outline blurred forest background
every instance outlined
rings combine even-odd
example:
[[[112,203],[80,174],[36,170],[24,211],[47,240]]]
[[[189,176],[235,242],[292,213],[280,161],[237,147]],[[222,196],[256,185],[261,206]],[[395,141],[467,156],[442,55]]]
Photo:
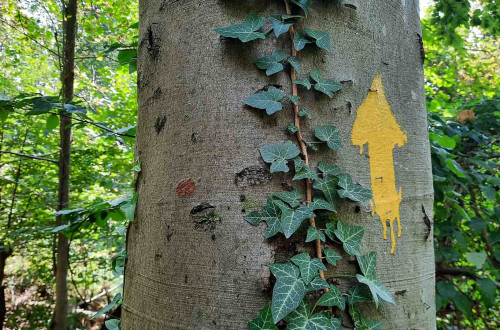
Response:
[[[140,171],[140,164],[134,164],[134,142],[137,113],[136,82],[136,50],[138,43],[138,0],[83,0],[78,2],[75,66],[75,98],[62,106],[61,95],[62,8],[59,0],[0,0],[0,280],[4,288],[0,300],[0,314],[5,314],[4,327],[8,329],[34,329],[49,328],[55,302],[55,236],[64,232],[70,245],[68,283],[69,287],[70,329],[100,328],[104,321],[109,329],[118,329],[119,313],[114,313],[120,302],[125,258],[125,233],[134,212],[134,173]],[[425,56],[426,93],[435,189],[434,232],[436,263],[436,299],[438,328],[500,329],[500,313],[497,295],[500,277],[500,165],[500,117],[499,60],[500,4],[495,0],[428,0],[422,14],[423,36]],[[56,226],[59,138],[58,126],[61,118],[72,114],[71,208],[57,212],[65,219],[64,224]],[[91,319],[103,307],[98,316]]]

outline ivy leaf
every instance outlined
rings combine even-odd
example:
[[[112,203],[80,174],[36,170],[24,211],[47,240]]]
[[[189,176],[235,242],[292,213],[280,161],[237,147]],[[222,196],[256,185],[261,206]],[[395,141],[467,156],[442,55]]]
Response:
[[[354,255],[359,256],[360,254],[359,245],[361,241],[364,234],[364,230],[363,227],[357,226],[353,226],[345,225],[339,220],[337,228],[334,232],[338,239],[342,241],[344,250],[350,255]]]
[[[299,129],[296,125],[292,124],[289,124],[286,129],[287,133],[287,134],[292,135],[298,132],[299,130]]]
[[[296,166],[295,171],[296,173],[293,179],[293,180],[310,179],[314,180],[319,178],[318,177],[317,174],[313,172],[309,166],[306,166],[304,163],[304,166],[298,169]]]
[[[297,207],[300,203],[300,199],[302,198],[301,192],[296,189],[292,191],[287,191],[275,193],[272,195],[274,196],[285,202],[291,206],[293,208]]]
[[[300,151],[294,143],[288,140],[284,143],[280,144],[273,144],[261,147],[260,150],[263,160],[267,163],[271,163],[270,171],[271,173],[278,172],[288,172],[289,168],[287,165],[287,161],[299,155]]]
[[[320,313],[316,313],[309,318],[306,328],[308,330],[332,330],[333,325],[332,324],[330,318],[330,313],[328,312],[322,312]]]
[[[342,142],[340,137],[338,133],[338,128],[332,125],[324,125],[326,126],[315,127],[314,129],[315,135],[318,139],[322,141],[327,142],[327,144],[330,149],[337,150],[341,149],[342,145]]]
[[[299,118],[300,117],[308,116],[306,117],[309,119],[313,118],[312,117],[310,110],[305,108],[303,108],[298,111]]]
[[[338,175],[339,181],[339,186],[344,189],[338,191],[339,196],[342,198],[348,198],[356,202],[363,202],[368,200],[373,197],[372,191],[370,189],[360,186],[362,185],[354,184],[350,175],[346,173],[342,173]]]
[[[326,240],[325,234],[317,230],[317,228],[315,227],[310,226],[307,231],[306,243],[313,241],[319,238],[322,242],[325,242]]]
[[[348,303],[352,305],[352,304],[361,302],[365,302],[370,301],[372,300],[370,296],[369,297],[369,292],[366,292],[361,286],[357,285],[354,286],[349,289],[349,294],[347,298]]]
[[[287,0],[285,1],[290,2],[300,7],[304,12],[307,17],[308,13],[308,0]]]
[[[295,50],[299,51],[303,49],[307,43],[311,43],[312,41],[308,39],[304,33],[299,31],[295,31],[293,41]]]
[[[298,307],[305,295],[305,285],[302,279],[299,278],[300,272],[298,267],[289,262],[285,264],[273,264],[268,267],[275,276],[277,280],[273,290],[271,309],[274,322],[275,324],[293,311]]]
[[[260,312],[258,317],[248,323],[248,327],[252,330],[277,330],[279,329],[275,326],[273,321],[271,309],[269,303],[265,305],[265,306]]]
[[[329,288],[329,285],[326,280],[320,277],[320,276],[316,276],[306,287],[306,290],[307,292],[319,290],[327,288]]]
[[[338,176],[341,170],[340,166],[336,165],[329,164],[322,161],[320,161],[318,165],[318,169],[324,174],[322,175],[331,175]]]
[[[266,71],[266,75],[269,76],[282,70],[283,70],[283,65],[279,62],[281,62],[285,59],[285,55],[283,51],[279,50],[275,50],[271,55],[264,56],[258,59],[255,63],[258,68],[263,69],[267,69]]]
[[[312,211],[317,210],[327,210],[332,212],[336,212],[335,206],[327,201],[320,197],[314,197],[313,202],[312,201],[309,205],[309,207]]]
[[[372,252],[367,255],[357,257],[361,270],[364,275],[365,276],[357,274],[356,277],[360,283],[367,284],[371,292],[377,308],[378,308],[378,299],[379,297],[383,300],[393,304],[396,304],[391,294],[387,288],[379,281],[375,274],[376,272],[376,252]]]
[[[255,32],[258,30],[264,25],[265,21],[265,17],[260,17],[254,14],[250,14],[246,19],[245,23],[231,25],[227,27],[219,28],[214,29],[214,31],[225,37],[234,38],[238,38],[240,41],[245,42],[251,41],[257,39],[265,39],[265,33]]]
[[[258,212],[254,211],[250,212],[244,219],[254,226],[259,225],[261,221],[266,221],[269,226],[269,221],[278,220],[280,219],[281,210],[271,197],[267,199],[267,204],[262,208],[262,212]]]
[[[343,297],[341,292],[338,288],[333,285],[330,285],[330,290],[322,295],[319,300],[318,303],[319,306],[324,306],[331,307],[336,306],[343,310],[345,309],[345,297]]]
[[[382,330],[382,321],[378,320],[365,319],[361,319],[360,326],[357,328],[364,330]]]
[[[325,271],[327,270],[324,264],[319,259],[315,258],[311,259],[308,253],[304,252],[303,253],[296,255],[290,259],[293,263],[299,267],[301,274],[303,280],[306,285],[310,283],[318,274],[318,271],[321,270]]]
[[[336,227],[334,223],[328,222],[326,224],[326,228],[325,232],[326,236],[328,236],[332,241],[335,240],[335,233]]]
[[[281,15],[270,15],[269,19],[272,25],[274,34],[277,37],[289,31],[290,27],[294,24],[292,23],[287,23],[282,21],[282,19],[283,19]]]
[[[301,64],[298,58],[294,56],[290,56],[287,60],[295,70],[299,75],[301,72]]]
[[[283,232],[286,238],[289,238],[300,226],[304,220],[310,218],[315,217],[314,213],[308,208],[304,206],[300,206],[297,210],[287,208],[282,210],[281,225],[282,223]]]
[[[284,96],[284,92],[278,89],[272,86],[266,91],[259,92],[248,97],[242,102],[249,106],[256,108],[266,110],[267,115],[271,115],[276,112],[282,110],[282,105],[280,101]]]
[[[328,79],[322,78],[321,72],[318,70],[313,70],[310,74],[311,78],[316,82],[315,86],[314,86],[316,90],[321,92],[327,95],[331,98],[333,97],[333,93],[341,89],[342,87],[341,85],[332,80]]]
[[[268,227],[266,228],[265,237],[267,239],[272,237],[279,233],[283,232],[283,231],[280,220],[278,219],[271,219],[266,221]]]
[[[295,79],[294,82],[295,84],[304,86],[305,87],[309,90],[311,87],[312,86],[310,80],[306,78],[307,79]]]
[[[101,309],[95,314],[91,317],[91,321],[93,319],[95,319],[111,310],[122,298],[122,296],[119,292],[118,294],[116,294],[113,300],[107,305]]]
[[[288,323],[286,330],[335,330],[332,322],[330,318],[330,313],[328,312],[314,313],[316,314],[311,315],[312,311],[309,301],[305,298],[300,304],[298,308],[289,315],[286,319]]]
[[[341,330],[342,328],[342,323],[340,318],[331,318],[332,330]]]
[[[334,205],[334,200],[337,183],[337,178],[331,175],[327,175],[323,178],[319,178],[314,181],[313,188],[322,191],[327,200],[330,204]]]
[[[338,254],[332,250],[328,248],[325,248],[324,251],[326,259],[327,262],[332,265],[335,266],[338,259],[339,260],[343,258]]]
[[[298,96],[293,95],[289,95],[288,97],[291,102],[295,105],[298,105],[300,101],[300,97]]]
[[[306,34],[315,40],[318,47],[323,49],[327,51],[330,51],[331,45],[331,38],[329,34],[329,33],[321,31],[313,30],[306,28],[305,30]]]

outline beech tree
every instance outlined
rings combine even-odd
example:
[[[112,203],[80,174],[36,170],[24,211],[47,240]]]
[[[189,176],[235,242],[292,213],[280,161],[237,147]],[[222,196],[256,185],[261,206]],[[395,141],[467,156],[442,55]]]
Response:
[[[435,328],[434,265],[432,226],[433,190],[423,82],[423,50],[417,2],[411,1],[277,1],[158,1],[145,0],[140,3],[140,28],[138,58],[138,88],[139,110],[136,157],[142,168],[136,179],[137,202],[135,218],[129,227],[122,322],[122,329],[210,328],[225,329],[272,329],[288,323],[288,328],[325,329],[354,326],[361,328]]]

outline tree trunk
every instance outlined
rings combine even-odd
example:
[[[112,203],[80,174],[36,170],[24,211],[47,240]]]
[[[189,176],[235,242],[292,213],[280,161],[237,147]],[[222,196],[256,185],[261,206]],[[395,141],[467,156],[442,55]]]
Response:
[[[243,218],[255,200],[263,204],[271,193],[283,190],[283,183],[303,188],[301,182],[291,180],[291,175],[275,174],[270,176],[258,150],[261,146],[285,141],[284,127],[293,121],[293,112],[290,106],[272,116],[244,106],[242,100],[269,84],[279,85],[287,94],[292,94],[290,77],[286,70],[268,78],[253,64],[256,59],[277,49],[290,50],[290,40],[285,36],[244,43],[219,37],[212,29],[243,21],[249,11],[264,15],[284,13],[284,4],[279,1],[165,1],[141,0],[140,5],[140,35],[138,72],[139,113],[136,157],[142,164],[137,186],[139,196],[135,219],[129,230],[122,322],[122,329],[243,329],[270,298],[272,280],[267,266],[272,260],[283,262],[303,247],[304,237],[296,234],[288,242],[282,236],[264,241],[264,226],[252,227]],[[344,147],[338,152],[321,151],[310,155],[313,166],[320,160],[339,164],[357,182],[374,190],[376,206],[342,201],[338,206],[339,218],[348,223],[363,226],[366,232],[362,252],[378,251],[377,275],[393,294],[398,306],[383,303],[378,310],[373,307],[362,308],[363,316],[382,319],[386,329],[435,329],[434,287],[434,263],[432,237],[432,180],[425,105],[418,1],[370,1],[354,6],[351,0],[340,6],[320,1],[314,2],[307,18],[298,26],[330,32],[332,39],[332,51],[327,53],[307,48],[299,53],[305,73],[319,68],[326,77],[342,82],[343,88],[332,100],[300,88],[301,105],[312,110],[314,118],[301,126],[305,139],[311,141],[313,127],[332,123],[339,128]],[[397,138],[388,139],[382,149],[370,144],[359,153],[364,137],[352,132],[357,117],[363,116],[361,109],[370,109],[370,94],[382,99],[384,91],[394,118],[386,112]],[[379,216],[389,206],[401,224],[401,237],[397,237],[396,223],[394,255],[390,235],[385,241]],[[387,205],[381,197],[375,173],[394,170],[387,180],[392,181],[395,206]],[[345,257],[337,267],[330,267],[326,277],[357,272],[354,265]],[[379,164],[372,158],[384,156]],[[340,288],[348,284],[339,280]]]
[[[0,330],[4,329],[3,328],[6,315],[5,287],[3,285],[4,276],[5,272],[6,261],[8,257],[12,254],[12,250],[10,247],[0,246]]]
[[[75,44],[77,25],[77,0],[70,0],[67,2],[63,2],[64,6],[63,11],[63,30],[64,34],[63,43],[63,65],[61,77],[62,85],[62,95],[63,103],[68,103],[74,98],[74,66]],[[69,246],[67,237],[62,232],[58,234],[57,245],[56,278],[56,301],[53,320],[51,328],[59,330],[67,330],[68,295],[67,276],[69,264]],[[71,129],[71,115],[65,115],[60,117],[60,145],[58,195],[58,210],[69,207],[70,193],[70,177],[71,143],[72,138]],[[56,227],[64,223],[63,218],[60,214],[56,219]]]

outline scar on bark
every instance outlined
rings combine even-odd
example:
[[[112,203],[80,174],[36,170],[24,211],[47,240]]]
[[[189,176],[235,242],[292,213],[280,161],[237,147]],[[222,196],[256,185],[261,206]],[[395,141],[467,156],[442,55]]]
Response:
[[[189,178],[180,182],[177,186],[176,189],[177,196],[181,197],[188,196],[192,195],[195,190],[196,184],[193,180]]]
[[[156,25],[157,27],[158,23],[153,23],[148,26],[145,38],[143,38],[139,47],[143,46],[146,42],[147,46],[147,49],[149,54],[155,62],[157,61],[159,53],[160,53],[161,45],[161,40],[157,33],[153,30],[156,30]]]
[[[166,116],[162,116],[164,117],[157,117],[154,127],[157,134],[159,134],[163,129],[165,125],[167,118],[166,120]]]
[[[423,44],[423,40],[422,36],[418,33],[416,33],[420,49],[420,55],[422,63],[423,64],[425,60],[426,57],[425,52],[424,46]]]
[[[212,240],[216,239],[215,233],[216,225],[221,222],[222,218],[221,214],[217,210],[216,212],[216,207],[206,202],[204,202],[192,208],[190,214],[195,224],[195,229],[210,232]]]
[[[357,6],[353,3],[349,2],[351,1],[346,1],[348,2],[344,3],[344,7],[354,10],[357,10]]]
[[[271,175],[267,167],[255,166],[250,166],[245,168],[236,174],[235,179],[235,184],[239,187],[244,187],[263,184],[267,183],[271,181]]]
[[[426,229],[424,237],[424,241],[425,241],[429,238],[431,231],[431,221],[427,214],[426,213],[423,203],[422,206],[423,220],[426,226]]]

